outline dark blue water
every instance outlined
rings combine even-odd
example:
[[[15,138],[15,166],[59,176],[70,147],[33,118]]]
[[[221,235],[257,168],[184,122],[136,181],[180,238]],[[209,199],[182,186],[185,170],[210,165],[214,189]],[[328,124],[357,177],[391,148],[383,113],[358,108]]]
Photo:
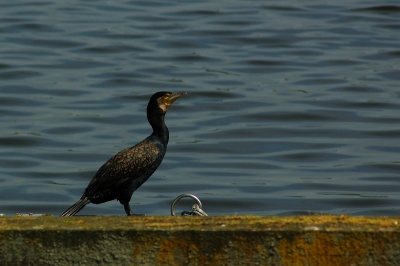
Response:
[[[187,91],[189,96],[178,100],[169,110],[166,119],[170,132],[170,142],[164,162],[152,177],[133,195],[131,206],[134,212],[152,215],[168,215],[171,202],[181,193],[193,193],[202,200],[204,209],[210,215],[232,214],[291,215],[314,213],[365,215],[400,215],[400,6],[397,1],[336,1],[325,5],[312,1],[99,1],[19,1],[0,4],[0,213],[51,213],[57,216],[78,199],[98,168],[117,151],[135,144],[151,133],[145,112],[148,99],[156,90]],[[123,207],[116,201],[104,204],[87,206],[80,215],[124,215]],[[192,202],[187,200],[178,209],[190,209]]]

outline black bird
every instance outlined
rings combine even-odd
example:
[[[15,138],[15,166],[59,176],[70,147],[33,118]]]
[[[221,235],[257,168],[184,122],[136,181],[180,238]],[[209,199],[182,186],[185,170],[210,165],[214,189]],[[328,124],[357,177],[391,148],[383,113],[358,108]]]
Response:
[[[153,129],[153,133],[145,139],[134,146],[124,149],[113,156],[105,163],[99,169],[85,190],[81,199],[64,212],[61,216],[73,216],[89,203],[99,204],[116,199],[124,206],[125,211],[128,216],[133,214],[129,205],[133,192],[141,186],[155,171],[161,163],[164,157],[169,139],[169,131],[165,124],[164,119],[166,113],[169,107],[180,97],[188,94],[184,92],[174,94],[170,92],[156,92],[150,99],[147,108],[147,119]]]

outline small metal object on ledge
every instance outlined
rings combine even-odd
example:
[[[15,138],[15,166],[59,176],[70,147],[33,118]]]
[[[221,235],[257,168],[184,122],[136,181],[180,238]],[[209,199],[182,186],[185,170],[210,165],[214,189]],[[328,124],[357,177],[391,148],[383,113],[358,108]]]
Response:
[[[172,202],[171,209],[171,214],[172,216],[176,216],[175,212],[174,211],[175,204],[181,199],[185,197],[189,197],[193,199],[197,202],[197,204],[192,205],[192,211],[183,211],[181,214],[181,216],[208,216],[202,209],[202,205],[200,200],[195,195],[191,194],[183,194],[179,196]]]

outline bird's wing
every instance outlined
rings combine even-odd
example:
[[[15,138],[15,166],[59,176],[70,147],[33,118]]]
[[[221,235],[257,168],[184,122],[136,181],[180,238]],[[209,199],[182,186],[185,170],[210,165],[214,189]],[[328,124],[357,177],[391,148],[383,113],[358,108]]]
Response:
[[[157,145],[149,141],[145,140],[132,147],[127,148],[119,152],[113,156],[105,163],[101,166],[85,190],[84,195],[91,194],[103,189],[107,189],[119,187],[124,185],[139,177],[156,164],[157,161],[160,160],[160,150]]]

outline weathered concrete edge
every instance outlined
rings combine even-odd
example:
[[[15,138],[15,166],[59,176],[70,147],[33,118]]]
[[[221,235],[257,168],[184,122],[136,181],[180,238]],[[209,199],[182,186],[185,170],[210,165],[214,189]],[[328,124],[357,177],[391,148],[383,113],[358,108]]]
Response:
[[[66,218],[54,217],[44,217],[34,218],[18,217],[0,218],[0,247],[1,265],[76,265],[110,264],[121,265],[233,265],[238,263],[249,264],[259,263],[265,265],[400,265],[400,236],[399,217],[367,217],[333,216],[323,216],[275,217],[245,216],[181,217],[97,217],[79,216]]]

